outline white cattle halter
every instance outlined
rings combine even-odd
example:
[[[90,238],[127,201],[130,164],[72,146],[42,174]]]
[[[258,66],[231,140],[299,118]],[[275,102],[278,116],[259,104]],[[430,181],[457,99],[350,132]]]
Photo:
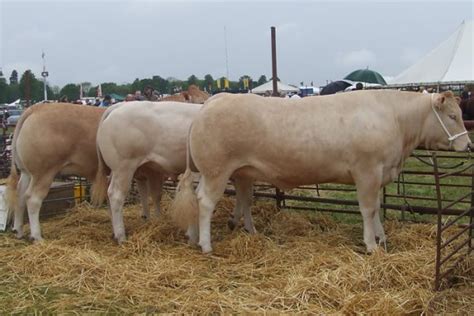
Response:
[[[453,135],[451,135],[441,118],[437,112],[433,104],[433,98],[435,94],[431,94],[431,107],[435,115],[448,137],[449,143],[449,147],[451,147],[453,141],[462,136],[468,133],[467,132],[465,129],[463,132]]]

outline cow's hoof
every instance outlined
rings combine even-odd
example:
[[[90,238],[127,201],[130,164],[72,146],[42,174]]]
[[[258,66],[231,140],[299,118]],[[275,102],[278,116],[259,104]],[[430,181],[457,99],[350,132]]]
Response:
[[[251,228],[244,227],[244,229],[247,233],[252,235],[257,233],[256,229],[252,226],[253,227],[249,227]]]
[[[12,228],[12,232],[18,240],[19,239],[23,239],[24,235],[23,231],[15,229],[16,228]]]
[[[32,243],[37,244],[39,244],[43,242],[43,238],[42,237],[38,237],[30,236],[29,239]]]
[[[115,241],[120,245],[124,243],[126,240],[126,236],[124,235],[117,235],[119,236],[114,236]]]
[[[372,254],[376,252],[378,248],[379,247],[375,244],[376,245],[371,245],[369,246],[368,244],[367,248],[367,252],[368,254]]]
[[[209,244],[209,246],[201,246],[202,252],[204,254],[208,254],[212,253],[212,248]]]
[[[227,224],[228,228],[232,231],[236,228],[236,224],[232,218],[230,218],[227,222]]]

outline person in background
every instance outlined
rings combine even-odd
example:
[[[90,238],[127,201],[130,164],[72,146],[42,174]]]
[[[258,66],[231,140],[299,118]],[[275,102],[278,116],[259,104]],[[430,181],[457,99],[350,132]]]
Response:
[[[463,92],[461,94],[461,100],[468,100],[470,98],[471,94],[467,86],[464,86]]]
[[[146,99],[146,100],[153,101],[158,101],[158,96],[154,93],[154,89],[150,86],[146,86],[144,90],[144,95]]]
[[[142,96],[141,91],[137,90],[135,93],[135,100],[140,101],[142,101],[146,99]]]
[[[93,105],[98,107],[99,105],[100,107],[101,103],[100,99],[97,98],[95,101],[95,103]]]
[[[101,107],[107,107],[111,105],[112,104],[112,100],[110,95],[105,95],[105,96],[100,106]]]
[[[132,94],[127,94],[127,96],[125,98],[125,102],[135,101],[133,100],[135,100],[135,96]]]

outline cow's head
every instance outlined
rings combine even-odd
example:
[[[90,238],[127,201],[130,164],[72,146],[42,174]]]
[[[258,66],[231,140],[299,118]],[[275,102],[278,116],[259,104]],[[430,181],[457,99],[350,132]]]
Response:
[[[453,93],[449,91],[439,94],[431,94],[431,104],[432,110],[430,113],[431,119],[429,120],[429,135],[428,148],[435,149],[453,149],[457,151],[464,151],[471,147],[471,142],[463,123],[462,114],[459,104],[459,98],[454,97]]]

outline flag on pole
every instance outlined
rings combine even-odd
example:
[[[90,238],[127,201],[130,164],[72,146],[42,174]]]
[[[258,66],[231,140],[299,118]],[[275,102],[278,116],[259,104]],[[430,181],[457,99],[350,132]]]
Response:
[[[80,94],[79,98],[82,99],[83,97],[83,87],[81,82],[80,87]]]
[[[221,79],[217,79],[216,81],[216,85],[219,90],[221,87]]]
[[[100,97],[98,98],[102,97],[102,91],[101,84],[99,84],[97,91],[97,97]]]
[[[42,51],[42,57],[44,60],[45,55],[44,51]]]
[[[224,87],[225,89],[229,89],[229,81],[226,77],[224,80]]]

